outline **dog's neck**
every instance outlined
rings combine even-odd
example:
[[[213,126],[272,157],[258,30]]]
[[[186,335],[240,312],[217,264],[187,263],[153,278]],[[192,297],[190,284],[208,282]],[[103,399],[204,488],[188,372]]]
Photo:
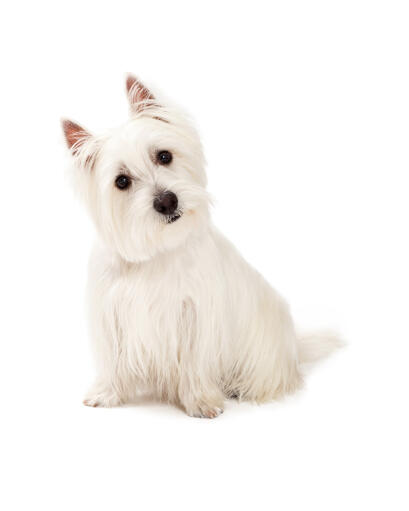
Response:
[[[131,261],[125,258],[117,251],[107,245],[107,244],[100,240],[99,243],[111,260],[111,266],[116,268],[121,271],[130,271],[141,270],[145,267],[156,265],[166,266],[183,265],[186,258],[191,258],[195,251],[200,250],[200,245],[206,241],[215,231],[213,224],[209,222],[206,229],[199,233],[193,233],[180,245],[167,251],[159,252],[150,258],[136,261]]]

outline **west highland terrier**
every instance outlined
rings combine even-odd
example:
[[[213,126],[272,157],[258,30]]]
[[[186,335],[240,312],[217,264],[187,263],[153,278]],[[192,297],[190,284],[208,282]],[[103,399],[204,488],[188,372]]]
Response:
[[[213,418],[222,413],[225,399],[233,397],[260,403],[278,398],[299,388],[302,384],[301,365],[326,355],[339,343],[332,336],[297,337],[287,305],[262,277],[240,255],[234,247],[213,225],[209,216],[209,200],[202,147],[197,133],[183,113],[162,101],[133,76],[128,76],[126,86],[132,114],[126,123],[102,136],[94,136],[74,122],[63,120],[63,129],[72,157],[76,187],[88,208],[99,235],[90,263],[89,294],[91,332],[97,365],[97,380],[83,402],[89,406],[114,406],[132,400],[140,391],[150,391],[159,398],[179,405],[191,416]]]

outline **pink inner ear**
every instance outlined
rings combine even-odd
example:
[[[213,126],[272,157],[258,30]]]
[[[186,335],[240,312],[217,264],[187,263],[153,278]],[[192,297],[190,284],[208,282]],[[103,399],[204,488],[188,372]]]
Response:
[[[75,145],[74,154],[78,151],[75,150],[78,149],[86,139],[92,136],[86,130],[79,125],[69,120],[63,120],[62,123],[65,136],[67,144],[70,149]]]
[[[141,83],[138,79],[131,75],[128,75],[126,82],[126,86],[128,94],[129,100],[132,106],[138,110],[143,109],[143,105],[137,105],[140,103],[153,100],[155,99],[151,92]]]

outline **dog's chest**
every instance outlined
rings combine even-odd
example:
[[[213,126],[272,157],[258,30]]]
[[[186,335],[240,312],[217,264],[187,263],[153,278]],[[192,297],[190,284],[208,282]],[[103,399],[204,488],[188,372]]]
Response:
[[[155,343],[163,346],[164,344],[173,345],[177,342],[184,316],[186,312],[186,305],[199,302],[198,296],[203,293],[201,289],[201,279],[189,258],[179,259],[161,260],[130,267],[121,267],[113,266],[106,268],[110,277],[105,290],[104,308],[105,314],[111,316],[110,323],[116,324],[122,342],[132,345],[136,343],[148,346],[151,350]]]

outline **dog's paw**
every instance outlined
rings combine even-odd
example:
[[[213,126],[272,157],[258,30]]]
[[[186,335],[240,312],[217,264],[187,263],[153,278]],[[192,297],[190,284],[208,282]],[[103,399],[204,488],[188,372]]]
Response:
[[[197,418],[207,418],[212,419],[217,417],[223,413],[224,412],[223,408],[219,407],[215,407],[203,405],[199,405],[196,409],[188,410],[187,412],[189,416]]]
[[[96,390],[94,389],[89,392],[84,398],[83,403],[85,406],[94,407],[112,407],[117,406],[121,404],[121,400],[117,394],[111,389],[107,388],[108,389],[100,389]]]

